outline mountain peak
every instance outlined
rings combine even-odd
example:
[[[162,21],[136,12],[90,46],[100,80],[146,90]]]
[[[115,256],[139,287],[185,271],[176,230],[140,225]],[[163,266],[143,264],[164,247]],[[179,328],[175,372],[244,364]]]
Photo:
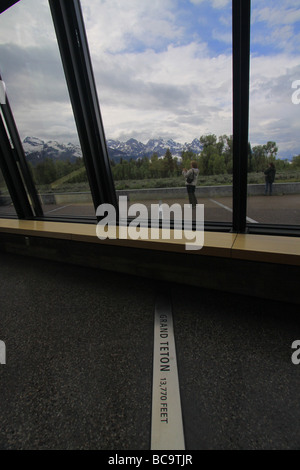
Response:
[[[107,139],[107,145],[109,156],[117,162],[122,158],[127,160],[146,157],[151,157],[155,152],[160,157],[164,156],[168,148],[171,152],[173,157],[180,157],[183,151],[190,150],[198,154],[202,149],[199,139],[195,139],[190,143],[181,144],[171,139],[166,139],[159,137],[150,139],[146,145],[133,138],[131,138],[125,142],[111,139]],[[26,137],[23,142],[24,150],[29,161],[36,163],[46,158],[50,158],[58,160],[69,160],[73,161],[77,158],[82,157],[81,146],[70,143],[64,144],[53,140],[45,142],[39,138],[33,137]]]

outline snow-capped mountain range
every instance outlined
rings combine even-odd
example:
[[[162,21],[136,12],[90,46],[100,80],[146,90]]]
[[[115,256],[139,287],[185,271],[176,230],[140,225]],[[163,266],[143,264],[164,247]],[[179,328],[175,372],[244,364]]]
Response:
[[[43,140],[33,137],[26,137],[23,142],[23,146],[25,154],[29,162],[35,164],[47,158],[62,160],[66,160],[75,161],[77,157],[82,157],[81,149],[79,145],[75,145],[71,143],[65,144],[59,143],[56,141],[52,141],[44,142]]]
[[[160,157],[164,156],[167,149],[170,149],[172,156],[180,158],[182,151],[190,150],[197,154],[201,152],[202,148],[199,139],[195,139],[190,143],[181,144],[171,139],[167,140],[162,138],[150,139],[146,145],[134,139],[130,139],[125,142],[118,141],[110,139],[106,141],[109,155],[117,164],[121,158],[125,160],[142,158],[145,156],[151,157],[155,152]],[[71,143],[65,144],[54,141],[45,142],[39,138],[33,137],[26,137],[23,142],[23,147],[28,160],[34,164],[46,158],[74,161],[77,157],[82,157],[81,146]]]
[[[201,152],[202,148],[199,139],[195,139],[190,143],[181,144],[171,139],[156,138],[158,139],[151,139],[145,144],[139,142],[135,139],[131,139],[125,142],[116,141],[111,139],[107,140],[108,151],[111,158],[118,157],[127,158],[141,158],[145,156],[150,157],[155,153],[160,157],[165,155],[167,149],[170,150],[173,157],[180,157],[183,150],[184,151],[191,150],[197,154]]]

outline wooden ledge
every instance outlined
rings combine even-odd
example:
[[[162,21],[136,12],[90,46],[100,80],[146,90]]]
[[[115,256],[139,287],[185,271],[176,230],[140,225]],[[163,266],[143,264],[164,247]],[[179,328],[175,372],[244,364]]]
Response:
[[[190,239],[184,237],[181,231],[161,229],[150,229],[146,228],[142,229],[142,235],[144,239],[133,240],[128,236],[126,240],[123,233],[120,238],[119,227],[110,227],[109,239],[100,240],[97,235],[97,225],[74,223],[65,223],[46,221],[27,221],[12,219],[0,219],[0,233],[8,233],[21,235],[48,238],[53,238],[92,243],[129,247],[192,254],[214,256],[231,257],[231,249],[236,236],[235,234],[225,233],[205,232],[204,237],[204,245],[201,235],[199,238],[201,249],[187,249],[186,244],[196,245],[195,232],[189,231],[186,234]]]
[[[296,237],[273,236],[246,234],[238,234],[232,248],[232,258],[272,263],[292,265],[300,265],[300,238]]]
[[[97,224],[87,224],[44,221],[28,221],[12,219],[0,219],[0,233],[7,233],[33,237],[54,238],[73,241],[120,246],[189,254],[211,256],[270,263],[293,265],[300,265],[300,238],[290,237],[256,235],[209,232],[205,232],[203,248],[196,250],[187,250],[186,244],[189,240],[183,237],[175,239],[181,232],[171,230],[169,235],[165,229],[157,229],[153,232],[147,228],[142,229],[144,239],[134,240],[120,236],[118,227],[110,227],[109,239],[101,240],[97,237]],[[185,235],[194,237],[196,233],[190,231]],[[195,239],[190,242],[195,244]]]

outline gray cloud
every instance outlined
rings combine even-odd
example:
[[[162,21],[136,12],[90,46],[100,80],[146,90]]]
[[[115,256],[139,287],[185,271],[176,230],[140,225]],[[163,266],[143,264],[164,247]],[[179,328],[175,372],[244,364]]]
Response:
[[[219,135],[232,133],[232,99],[231,52],[227,49],[230,42],[230,23],[228,17],[222,17],[222,24],[229,27],[228,35],[215,24],[211,34],[225,48],[212,58],[209,54],[209,45],[201,42],[197,34],[185,36],[185,31],[175,7],[177,3],[170,0],[152,0],[149,7],[149,0],[128,0],[124,12],[118,8],[124,4],[113,0],[101,2],[101,15],[99,8],[99,0],[82,0],[84,14],[103,119],[107,137],[123,139],[134,137],[145,142],[150,138],[160,136],[184,142],[209,132]],[[77,141],[77,133],[47,0],[24,0],[0,16],[0,67],[21,135],[35,135],[43,139],[69,141]],[[291,104],[291,82],[300,78],[299,54],[298,50],[299,34],[294,21],[299,15],[299,8],[294,16],[283,7],[295,8],[293,0],[287,0],[278,8],[272,8],[272,2],[264,2],[264,8],[254,9],[253,16],[256,25],[266,25],[267,31],[252,37],[252,44],[274,45],[271,55],[261,56],[257,50],[251,61],[250,137],[253,145],[262,144],[270,139],[279,142],[283,152],[300,152],[298,140],[300,106]],[[229,5],[229,0],[213,0],[218,19],[222,8]],[[193,4],[202,4],[201,0],[193,0]]]
[[[25,49],[19,46],[10,44],[0,45],[0,65],[4,81],[7,83],[8,93],[11,88],[12,93],[17,97],[21,105],[33,100],[44,102],[45,101],[53,102],[58,101],[69,101],[67,89],[64,75],[60,58],[56,49],[52,46],[40,48],[31,46]]]

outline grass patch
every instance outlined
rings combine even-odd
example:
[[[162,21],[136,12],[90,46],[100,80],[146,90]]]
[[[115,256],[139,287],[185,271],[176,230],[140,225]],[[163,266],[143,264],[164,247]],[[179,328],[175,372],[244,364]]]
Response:
[[[185,187],[185,179],[181,176],[176,177],[160,178],[155,179],[129,180],[114,181],[116,190],[131,190],[161,188],[166,188]],[[72,179],[80,176],[82,169],[81,169],[68,176],[54,182],[50,185],[44,185],[38,187],[40,193],[51,193],[55,192],[60,193],[75,192],[90,192],[89,184],[86,182],[72,182]],[[232,175],[209,175],[207,176],[199,175],[197,186],[207,186],[232,185]],[[275,183],[287,183],[300,182],[300,171],[294,170],[284,170],[276,173]],[[248,173],[248,184],[264,184],[265,180],[263,173]]]

